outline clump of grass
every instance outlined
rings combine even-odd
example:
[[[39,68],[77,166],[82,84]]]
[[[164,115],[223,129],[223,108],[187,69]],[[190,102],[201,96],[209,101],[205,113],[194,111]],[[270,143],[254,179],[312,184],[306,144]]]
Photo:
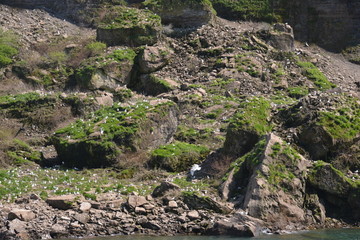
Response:
[[[167,145],[162,146],[152,151],[150,160],[148,162],[149,166],[153,168],[162,168],[168,171],[173,172],[180,172],[188,170],[193,164],[201,162],[209,152],[209,149],[203,146],[181,142],[175,142],[175,143]]]
[[[13,61],[13,57],[18,54],[18,51],[17,46],[18,48],[17,38],[13,33],[9,31],[5,31],[0,28],[0,68],[4,67],[12,63]]]
[[[252,59],[246,58],[247,57],[241,55],[237,55],[236,57],[235,55],[235,59],[237,70],[241,72],[247,72],[250,76],[254,77],[258,77],[260,76],[260,72],[257,70],[257,66],[250,60]]]
[[[302,68],[304,73],[303,73],[309,80],[313,81],[316,86],[321,90],[323,91],[336,87],[336,85],[330,82],[327,78],[315,65],[310,62],[305,62],[299,61],[298,60],[297,65]]]
[[[7,152],[8,157],[9,157],[13,164],[18,165],[20,165],[33,162],[38,163],[40,163],[42,158],[40,152],[36,151],[26,143],[18,139],[14,139],[10,145]]]
[[[26,166],[8,169],[0,169],[0,201],[13,201],[19,197],[23,196],[30,193],[34,193],[40,195],[43,199],[53,195],[76,194],[82,195],[89,199],[96,199],[97,195],[102,193],[111,192],[119,193],[125,195],[135,192],[141,195],[146,195],[152,192],[155,186],[153,184],[131,183],[127,180],[120,180],[117,178],[113,177],[113,171],[109,169],[91,169],[80,171],[69,169],[45,169],[34,166],[30,169]]]
[[[229,127],[231,130],[242,129],[247,130],[254,131],[260,135],[266,134],[267,132],[271,131],[272,127],[268,119],[270,115],[271,106],[270,105],[270,101],[262,97],[252,97],[254,98],[247,99],[240,103],[238,111],[234,115],[230,121]]]
[[[339,103],[334,110],[320,112],[320,116],[319,120],[317,124],[325,127],[325,128],[335,139],[348,141],[352,139],[360,134],[360,104],[353,98],[349,96],[343,96],[343,101]]]

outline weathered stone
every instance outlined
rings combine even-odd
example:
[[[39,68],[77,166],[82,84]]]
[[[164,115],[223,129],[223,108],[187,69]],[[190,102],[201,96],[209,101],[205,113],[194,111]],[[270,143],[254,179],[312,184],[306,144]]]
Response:
[[[175,201],[170,201],[169,200],[168,207],[173,208],[177,208],[178,206],[177,202]]]
[[[82,202],[80,205],[79,209],[81,210],[79,211],[86,212],[87,212],[91,209],[92,205],[91,203],[87,202]]]
[[[184,203],[191,209],[201,210],[200,209],[206,210],[210,210],[219,213],[223,213],[223,214],[231,212],[231,209],[227,208],[225,205],[221,204],[213,199],[209,197],[205,196],[200,196],[194,193],[185,193],[182,195]]]
[[[138,196],[132,195],[128,197],[128,201],[127,202],[130,207],[134,209],[137,207],[140,207],[148,203],[148,202],[145,197],[141,196]]]
[[[80,213],[82,214],[76,214],[73,216],[75,220],[79,221],[79,222],[84,224],[88,222],[90,219],[90,218],[89,214],[85,213]]]
[[[30,210],[20,209],[13,209],[11,210],[13,211],[9,212],[8,217],[9,220],[18,219],[22,221],[26,221],[27,222],[32,220],[36,218],[36,217],[35,213]]]
[[[50,206],[63,210],[71,209],[78,200],[82,200],[78,198],[80,197],[79,196],[73,195],[64,195],[62,196],[51,197],[46,200],[46,201]]]
[[[139,71],[142,73],[151,73],[157,71],[167,65],[170,59],[171,55],[172,54],[170,49],[166,47],[156,47],[148,46],[140,53],[139,58]]]
[[[151,45],[155,44],[159,38],[161,34],[161,25],[160,18],[152,13],[152,12],[139,9],[122,7],[114,7],[108,10],[108,15],[99,25],[97,29],[97,40],[104,42],[108,45],[114,46],[115,45],[121,45],[125,44],[130,46]],[[132,13],[132,19],[126,19],[128,11]],[[117,19],[123,19],[119,21]]]
[[[135,213],[140,214],[146,214],[147,212],[145,208],[141,207],[135,207]]]
[[[184,0],[180,2],[173,0],[167,1],[161,1],[160,3],[156,1],[148,1],[146,6],[151,10],[158,14],[161,18],[163,24],[171,24],[176,27],[198,27],[208,23],[213,20],[215,16],[214,11],[210,3],[205,1],[198,1]]]
[[[158,198],[156,197],[161,197],[165,195],[170,191],[180,191],[181,188],[177,185],[173,183],[169,182],[161,182],[161,184],[155,188],[152,194],[152,196]]]
[[[53,238],[57,239],[58,238],[63,238],[68,236],[69,234],[69,233],[65,227],[64,225],[58,224],[54,224],[51,228],[50,232],[50,236]]]
[[[253,232],[252,226],[240,223],[234,222],[230,222],[229,220],[225,219],[224,220],[220,220],[215,223],[213,227],[207,230],[207,234],[214,235],[224,235],[240,237],[253,237],[257,235]]]
[[[145,228],[157,231],[161,229],[160,225],[154,221],[144,221],[144,222],[140,224],[143,228]]]
[[[200,218],[199,212],[195,210],[191,210],[193,211],[189,211],[187,214],[187,217],[191,220],[196,220]]]
[[[12,233],[17,233],[15,234],[19,233],[26,232],[26,230],[27,226],[28,226],[26,222],[24,222],[19,219],[15,219],[10,222],[9,221],[8,230]]]

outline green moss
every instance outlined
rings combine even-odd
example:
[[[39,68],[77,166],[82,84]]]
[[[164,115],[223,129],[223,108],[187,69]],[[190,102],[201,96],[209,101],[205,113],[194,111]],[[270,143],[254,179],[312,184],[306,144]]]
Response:
[[[254,98],[247,99],[240,103],[238,111],[234,115],[230,121],[229,127],[231,130],[242,129],[246,129],[252,131],[254,131],[260,135],[266,134],[267,132],[271,131],[272,127],[268,119],[270,115],[271,106],[269,100],[262,97],[252,97]]]
[[[284,181],[290,181],[295,178],[295,175],[287,169],[285,165],[283,164],[271,164],[267,167],[269,167],[269,173],[267,177],[268,183],[276,187],[278,187],[280,183],[281,183]]]
[[[309,94],[309,92],[308,88],[307,88],[303,86],[298,86],[294,87],[291,87],[287,89],[289,96],[295,98],[300,98],[305,96]]]
[[[208,148],[198,145],[190,144],[183,142],[175,142],[175,143],[167,145],[162,146],[154,150],[151,154],[151,158],[148,163],[150,167],[156,168],[157,167],[162,168],[168,171],[173,172],[179,172],[188,170],[193,164],[201,162],[209,152]]]
[[[133,49],[128,48],[126,49],[118,49],[114,51],[110,54],[105,57],[108,59],[112,59],[118,62],[127,61],[128,61],[133,64],[135,58],[137,54],[136,53]]]
[[[211,0],[215,9],[216,9],[220,16],[234,20],[256,20],[272,22],[281,20],[282,17],[277,13],[273,10],[270,0],[236,0],[238,1],[230,0]]]
[[[176,0],[147,0],[143,2],[143,6],[151,9],[155,11],[168,10],[172,10],[177,9],[180,7],[186,6],[194,8],[198,8],[200,6],[205,6],[212,10],[215,14],[215,11],[212,6],[212,4],[210,0],[184,0],[180,1]]]
[[[320,117],[317,124],[325,127],[325,128],[331,135],[335,139],[348,141],[352,139],[360,134],[360,105],[357,100],[349,96],[343,96],[343,101],[338,103],[334,110],[330,111],[326,111],[320,112]]]
[[[244,57],[246,56],[240,55],[236,55],[235,57],[236,67],[239,72],[247,72],[250,76],[255,77],[260,77],[260,73],[257,68],[256,64],[254,64],[251,60],[251,59]]]
[[[126,29],[138,27],[142,28],[146,28],[146,26],[159,26],[161,25],[159,16],[148,10],[144,10],[133,8],[114,6],[102,20],[98,27],[108,29],[114,29],[121,28]]]
[[[297,65],[303,69],[303,73],[309,80],[313,81],[316,86],[321,90],[323,91],[336,87],[336,85],[330,82],[327,78],[315,65],[310,62],[303,62],[299,61],[298,60]]]
[[[18,54],[18,51],[17,46],[18,48],[17,38],[12,32],[8,31],[3,31],[0,27],[0,68],[4,67],[12,63],[13,61],[13,57]]]
[[[41,162],[41,153],[35,150],[26,143],[18,139],[14,139],[12,143],[11,143],[7,152],[8,157],[9,157],[13,164],[18,165],[20,165],[32,162],[39,163]]]

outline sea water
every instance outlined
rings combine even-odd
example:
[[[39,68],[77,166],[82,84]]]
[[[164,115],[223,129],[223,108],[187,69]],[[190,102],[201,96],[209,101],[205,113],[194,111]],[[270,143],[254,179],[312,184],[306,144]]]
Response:
[[[333,229],[329,230],[304,231],[289,234],[279,235],[275,234],[271,235],[266,235],[258,237],[250,238],[246,238],[223,236],[180,236],[164,237],[142,236],[124,236],[102,237],[87,238],[83,240],[251,240],[313,240],[360,240],[360,229]]]

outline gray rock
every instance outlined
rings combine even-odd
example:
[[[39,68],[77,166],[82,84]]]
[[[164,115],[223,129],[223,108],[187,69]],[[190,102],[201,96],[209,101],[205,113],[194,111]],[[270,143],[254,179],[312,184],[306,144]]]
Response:
[[[191,210],[193,211],[189,211],[187,214],[187,217],[191,220],[196,220],[200,218],[200,215],[198,211],[194,210]]]
[[[140,207],[148,203],[148,202],[145,197],[141,196],[138,196],[132,195],[128,197],[128,201],[127,202],[130,207],[134,209],[137,207]]]
[[[32,220],[36,218],[36,217],[35,213],[30,210],[20,209],[13,209],[10,213],[9,211],[8,218],[9,220],[18,219],[22,221],[23,221],[27,222]]]
[[[77,200],[81,200],[79,198],[79,196],[73,195],[64,195],[62,196],[57,196],[48,198],[46,201],[50,206],[63,210],[71,209],[73,207]]]
[[[156,71],[162,68],[166,65],[167,65],[170,59],[171,55],[171,51],[169,48],[165,47],[158,47],[148,46],[140,53],[139,58],[139,71],[142,73],[151,73]]]
[[[181,188],[177,185],[173,183],[169,182],[162,182],[160,185],[155,188],[152,194],[152,196],[158,198],[156,197],[161,197],[165,195],[170,191],[180,191]]]
[[[86,212],[87,212],[91,209],[92,205],[91,203],[87,202],[82,202],[80,205],[79,209],[81,210],[79,211]]]

